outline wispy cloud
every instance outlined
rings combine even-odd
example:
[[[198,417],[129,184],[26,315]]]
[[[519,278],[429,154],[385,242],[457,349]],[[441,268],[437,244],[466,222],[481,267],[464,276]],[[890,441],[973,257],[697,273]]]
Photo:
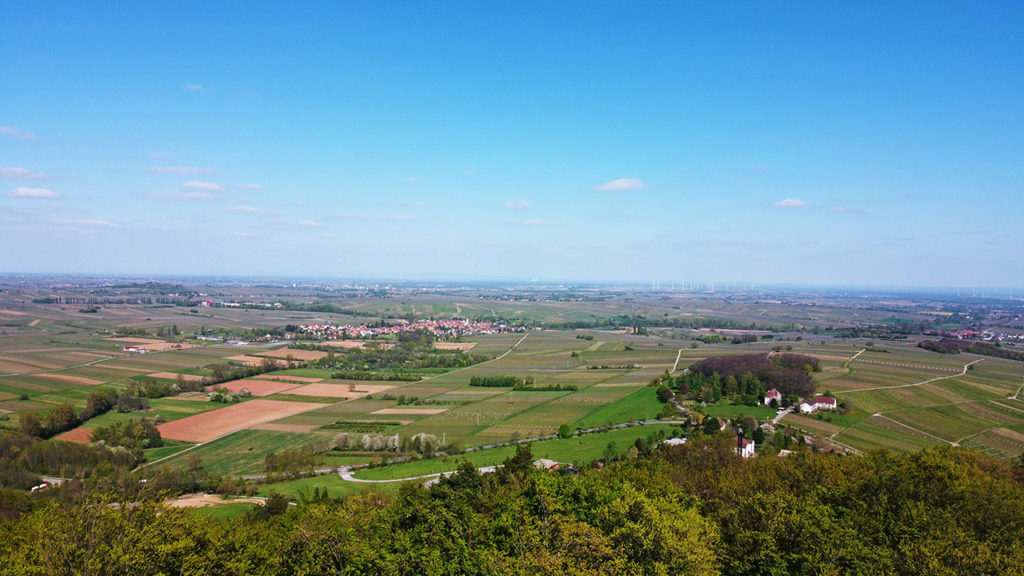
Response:
[[[416,183],[420,181],[421,180],[417,177],[407,177],[401,180],[404,182],[409,183]]]
[[[248,238],[255,238],[259,237],[259,234],[250,232],[235,232],[233,235],[237,237]]]
[[[533,207],[529,202],[522,200],[518,201],[511,201],[506,203],[505,206],[506,208],[517,209],[529,209]]]
[[[54,198],[59,197],[52,190],[44,188],[17,187],[9,195],[13,197],[26,198]]]
[[[249,183],[251,184],[238,184],[234,186],[239,189],[252,190],[262,190],[263,186],[259,184]]]
[[[265,215],[269,215],[273,214],[271,211],[247,205],[240,205],[227,208],[227,212],[242,214]]]
[[[856,215],[865,214],[865,211],[863,209],[854,207],[834,207],[829,210],[833,213],[839,214]]]
[[[197,190],[185,192],[170,192],[146,194],[145,196],[152,199],[175,200],[209,200],[217,198],[217,195],[207,191]]]
[[[545,226],[549,224],[541,219],[537,218],[529,219],[517,222],[518,225],[530,227],[534,227]]]
[[[371,216],[361,215],[343,215],[338,217],[343,220],[347,220],[363,222],[402,222],[413,221],[415,218],[405,215]]]
[[[798,208],[803,207],[807,204],[802,200],[790,198],[786,198],[786,199],[773,203],[773,206],[777,207],[790,208]]]
[[[0,177],[11,179],[41,179],[45,177],[42,173],[32,171],[18,167],[0,167]]]
[[[214,183],[199,181],[188,181],[182,184],[182,189],[209,191],[220,191],[224,188],[221,185]]]
[[[38,136],[35,134],[15,127],[7,126],[0,126],[0,135],[5,135],[16,139],[25,140],[32,140],[30,141],[38,140]]]
[[[646,187],[645,183],[639,178],[625,178],[623,179],[617,179],[594,187],[593,190],[601,191],[620,192],[634,190],[640,190]]]
[[[146,171],[159,174],[171,174],[185,176],[214,173],[213,169],[207,167],[185,166],[151,166],[146,168]]]
[[[429,205],[427,202],[419,201],[393,201],[388,203],[397,206],[420,207],[425,207]]]
[[[97,219],[57,219],[51,221],[51,223],[61,225],[76,226],[96,228],[120,228],[119,224],[107,220]]]
[[[194,92],[203,91],[205,86],[195,83],[186,83],[182,86],[185,90]]]
[[[148,154],[148,157],[152,159],[165,159],[172,158],[175,156],[173,153],[165,152],[156,152]]]
[[[298,222],[298,226],[309,227],[322,227],[323,225],[321,222],[313,220],[303,220]]]

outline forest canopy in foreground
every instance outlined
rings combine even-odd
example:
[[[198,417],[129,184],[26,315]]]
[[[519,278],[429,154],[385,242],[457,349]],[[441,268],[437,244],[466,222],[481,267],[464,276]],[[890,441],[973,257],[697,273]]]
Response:
[[[733,454],[731,440],[706,439],[597,470],[561,475],[534,470],[528,449],[520,450],[499,473],[482,475],[470,467],[428,489],[407,484],[392,499],[373,494],[336,500],[315,493],[291,509],[272,500],[241,519],[218,520],[148,502],[125,504],[97,497],[80,506],[65,507],[55,502],[16,521],[0,521],[0,574],[491,574],[1024,574],[1024,471],[1019,465],[962,449],[943,448],[902,455],[879,452],[863,457],[841,457],[800,451],[788,457],[742,460]]]

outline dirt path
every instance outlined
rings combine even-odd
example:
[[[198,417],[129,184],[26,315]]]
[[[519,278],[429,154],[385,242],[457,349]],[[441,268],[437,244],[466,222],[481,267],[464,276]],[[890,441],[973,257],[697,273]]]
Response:
[[[880,413],[873,414],[873,417],[881,418],[918,433],[919,434],[932,438],[941,442],[949,444],[953,446],[958,446],[958,443],[949,441],[915,428],[886,416]]]
[[[678,363],[680,362],[681,358],[681,354],[684,349],[680,348],[677,354],[675,361],[671,370],[670,373],[674,373],[677,369]]]
[[[878,390],[885,390],[907,388],[919,386],[937,381],[965,376],[970,366],[981,361],[985,358],[980,358],[969,363],[965,364],[961,372],[953,375],[934,378],[920,382],[905,385],[887,386],[883,386],[851,390],[842,392],[843,395],[860,392]]]

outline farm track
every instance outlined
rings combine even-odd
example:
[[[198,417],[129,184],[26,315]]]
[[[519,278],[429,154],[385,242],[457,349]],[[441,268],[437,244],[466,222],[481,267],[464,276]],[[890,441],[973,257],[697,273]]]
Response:
[[[919,434],[939,441],[943,443],[949,444],[952,446],[958,446],[958,442],[952,442],[913,427],[888,417],[880,413],[877,413],[871,416],[886,420],[913,431]]]
[[[856,389],[843,392],[844,395],[853,393],[877,390],[889,390],[915,387],[938,381],[960,377],[966,375],[970,366],[986,359],[980,358],[964,365],[961,372],[953,375],[934,378],[916,383],[892,386],[885,386]]]

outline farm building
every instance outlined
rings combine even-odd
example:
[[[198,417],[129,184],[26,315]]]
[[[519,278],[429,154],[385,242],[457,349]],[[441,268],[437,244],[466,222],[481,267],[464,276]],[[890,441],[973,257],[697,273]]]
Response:
[[[800,403],[800,411],[803,413],[812,413],[818,409],[833,410],[837,408],[837,401],[835,398],[824,396],[817,396],[809,402]]]
[[[145,354],[146,352],[145,347],[136,345],[128,345],[123,347],[123,351],[128,352],[134,353]]]
[[[744,438],[737,438],[737,446],[735,450],[737,454],[744,458],[751,458],[754,454],[756,445],[755,441]]]
[[[764,405],[769,406],[771,405],[771,401],[775,400],[778,405],[781,405],[782,399],[782,395],[778,390],[774,388],[768,391],[767,391],[764,397]]]

